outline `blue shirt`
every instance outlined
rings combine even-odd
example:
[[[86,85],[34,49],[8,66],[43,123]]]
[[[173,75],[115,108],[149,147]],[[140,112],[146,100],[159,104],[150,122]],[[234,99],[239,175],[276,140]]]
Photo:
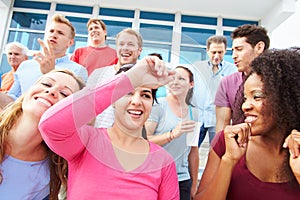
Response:
[[[205,127],[216,127],[216,119],[215,106],[214,102],[217,89],[220,83],[222,78],[231,74],[237,71],[237,67],[234,64],[224,61],[221,62],[218,67],[218,71],[215,73],[213,73],[212,68],[213,67],[207,59],[206,61],[200,61],[193,64],[194,84],[194,93],[192,99],[192,104],[198,108],[200,112],[200,117],[203,121]]]
[[[35,84],[39,77],[43,75],[41,71],[40,70],[40,66],[38,62],[33,59],[31,60],[23,61],[18,68],[15,74],[14,75],[14,83],[9,91],[8,90],[8,95],[11,97],[15,100],[25,92],[33,85]],[[68,56],[66,54],[66,56],[59,58],[58,57],[55,61],[55,69],[63,69],[63,68],[67,69],[71,71],[77,76],[81,77],[86,83],[88,76],[87,70],[82,66],[70,60]]]
[[[153,135],[159,135],[174,129],[179,123],[184,120],[191,119],[191,115],[193,116],[193,121],[199,121],[198,116],[199,116],[198,109],[192,107],[192,113],[184,118],[180,118],[175,115],[172,111],[165,97],[161,97],[163,98],[158,98],[158,104],[154,104],[150,115],[148,121],[157,122],[157,126],[155,130]],[[181,136],[164,145],[163,148],[171,154],[174,159],[176,165],[176,169],[178,177],[178,181],[182,181],[190,179],[188,164],[188,156],[191,150],[191,146],[187,146],[186,141],[186,134],[182,134]]]
[[[4,179],[0,185],[0,199],[15,200],[23,200],[27,199],[34,200],[40,200],[48,196],[50,192],[50,188],[49,184],[50,180],[50,174],[49,163],[48,159],[40,161],[34,162],[25,161],[14,158],[8,155],[0,165],[0,170]]]

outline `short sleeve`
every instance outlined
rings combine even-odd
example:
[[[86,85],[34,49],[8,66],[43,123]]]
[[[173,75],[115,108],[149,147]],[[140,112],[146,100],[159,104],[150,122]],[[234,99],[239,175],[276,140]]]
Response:
[[[218,87],[215,98],[215,104],[216,106],[225,107],[230,107],[230,103],[228,97],[227,92],[226,88],[227,89],[226,85],[227,77],[224,77],[221,81]]]
[[[224,135],[224,131],[220,131],[222,132],[217,133],[214,138],[211,144],[212,149],[214,150],[217,155],[221,158],[225,153],[226,148]]]
[[[162,115],[164,112],[159,103],[155,103],[152,108],[152,110],[150,116],[149,115],[148,121],[157,122],[158,122],[162,119]]]

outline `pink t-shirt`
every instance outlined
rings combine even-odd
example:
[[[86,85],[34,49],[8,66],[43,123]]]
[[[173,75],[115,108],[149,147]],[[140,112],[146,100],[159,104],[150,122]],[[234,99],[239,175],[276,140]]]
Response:
[[[168,200],[179,199],[178,181],[174,162],[171,156],[162,148],[154,144],[149,142],[150,150],[145,161],[138,167],[131,171],[125,171],[116,156],[106,129],[97,129],[86,124],[100,113],[113,102],[134,89],[126,75],[118,75],[102,85],[98,85],[94,88],[88,87],[61,101],[46,111],[42,118],[39,126],[42,136],[49,147],[55,152],[63,157],[68,161],[69,169],[67,199],[76,199],[130,199],[134,200],[139,199],[152,200],[156,199],[163,200]]]
[[[241,72],[236,72],[232,74],[224,77],[219,85],[215,98],[215,105],[217,106],[224,107],[228,107],[232,109],[233,109],[235,98],[235,97],[240,85],[243,83],[243,73]]]
[[[99,68],[112,65],[117,63],[118,59],[117,58],[116,50],[109,47],[108,46],[100,48],[88,46],[89,47],[84,47],[76,49],[72,55],[70,59],[75,62],[84,66],[87,70],[89,75],[97,68]]]

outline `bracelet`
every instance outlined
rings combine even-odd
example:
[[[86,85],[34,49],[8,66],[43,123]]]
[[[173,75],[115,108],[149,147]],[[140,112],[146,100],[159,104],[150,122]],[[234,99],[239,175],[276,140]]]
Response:
[[[170,137],[172,141],[175,137],[172,129],[170,132]]]
[[[167,138],[169,143],[170,142],[174,139],[173,138],[172,130],[168,132],[169,134],[168,133],[168,138]]]

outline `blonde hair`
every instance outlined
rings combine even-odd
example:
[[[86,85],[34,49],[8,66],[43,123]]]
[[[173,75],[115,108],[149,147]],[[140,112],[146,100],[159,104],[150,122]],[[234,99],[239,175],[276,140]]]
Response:
[[[25,94],[21,95],[15,102],[13,102],[4,108],[0,113],[0,165],[4,161],[7,150],[9,148],[8,143],[8,135],[10,131],[15,125],[17,121],[23,113],[22,105],[24,98]],[[48,152],[48,156],[50,159],[50,191],[49,200],[58,200],[58,194],[61,188],[67,188],[67,161],[50,150],[48,146],[44,144],[46,147]],[[68,70],[64,69],[60,69],[58,70],[54,70],[48,73],[58,72],[67,74],[73,77],[76,81],[78,83],[79,89],[82,89],[85,85],[83,81]],[[3,179],[1,170],[0,173],[0,184],[2,183]],[[40,79],[36,82],[38,83]]]
[[[71,39],[74,39],[75,37],[75,29],[71,22],[64,16],[61,14],[57,14],[53,15],[53,16],[51,20],[53,22],[65,24],[70,27],[71,31],[70,36]]]
[[[138,44],[139,48],[142,48],[143,44],[143,40],[141,35],[136,31],[131,28],[128,28],[124,29],[117,34],[116,39],[116,43],[118,43],[118,40],[121,34],[126,33],[136,36],[137,40],[138,40]]]

